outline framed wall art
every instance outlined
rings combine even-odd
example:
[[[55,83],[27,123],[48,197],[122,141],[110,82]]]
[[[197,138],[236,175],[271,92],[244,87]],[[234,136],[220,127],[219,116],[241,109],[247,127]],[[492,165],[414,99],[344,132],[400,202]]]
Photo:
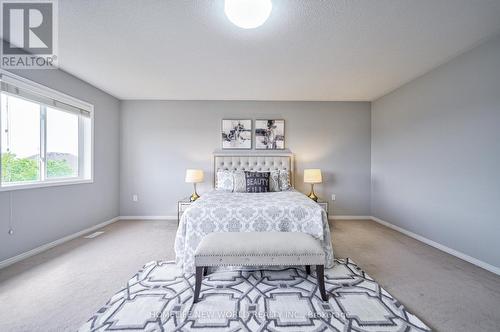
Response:
[[[255,120],[255,149],[264,150],[280,150],[285,148],[285,121],[281,119],[270,119],[266,120]]]
[[[222,144],[221,143],[222,149],[252,149],[252,120],[229,119],[223,119],[222,122],[221,138]]]

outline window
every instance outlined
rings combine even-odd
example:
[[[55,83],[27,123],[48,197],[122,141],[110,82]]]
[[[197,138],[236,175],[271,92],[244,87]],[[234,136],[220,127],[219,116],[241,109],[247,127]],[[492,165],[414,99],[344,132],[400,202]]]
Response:
[[[0,78],[1,85],[0,96],[0,148],[1,156],[0,167],[1,171],[0,184],[0,190],[7,190],[45,186],[79,183],[92,181],[92,148],[93,106],[21,78],[1,73]]]
[[[47,178],[78,177],[78,163],[79,147],[78,143],[79,135],[79,115],[65,112],[52,108],[47,108],[46,115],[46,127],[47,125],[46,140]]]

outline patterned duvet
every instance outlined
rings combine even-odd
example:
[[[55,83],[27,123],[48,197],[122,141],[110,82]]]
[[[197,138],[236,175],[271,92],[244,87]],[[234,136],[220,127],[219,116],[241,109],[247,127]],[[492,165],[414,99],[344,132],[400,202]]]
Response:
[[[176,261],[179,266],[183,268],[185,273],[194,273],[194,252],[203,237],[207,234],[213,232],[268,232],[272,231],[291,232],[303,232],[311,235],[320,240],[326,255],[326,268],[333,267],[333,253],[331,243],[330,231],[326,213],[321,207],[304,195],[296,191],[289,191],[262,193],[241,193],[218,191],[214,190],[205,194],[188,208],[184,213],[181,218],[175,241]]]

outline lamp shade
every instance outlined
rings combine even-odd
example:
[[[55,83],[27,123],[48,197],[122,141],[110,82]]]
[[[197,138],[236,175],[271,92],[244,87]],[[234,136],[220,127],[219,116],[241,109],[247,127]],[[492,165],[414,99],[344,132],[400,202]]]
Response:
[[[188,183],[198,183],[203,182],[204,176],[203,170],[195,169],[187,169],[186,171],[185,182]]]
[[[304,172],[304,183],[309,183],[314,184],[321,183],[322,181],[322,177],[321,170],[319,169],[305,169]]]

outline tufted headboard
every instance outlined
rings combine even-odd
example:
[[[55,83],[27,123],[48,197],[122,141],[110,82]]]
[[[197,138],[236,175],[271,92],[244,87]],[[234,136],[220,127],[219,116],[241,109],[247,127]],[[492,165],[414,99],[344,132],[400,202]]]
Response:
[[[214,188],[216,185],[217,171],[224,170],[264,171],[279,170],[283,170],[290,171],[290,179],[292,187],[294,186],[294,179],[295,175],[293,154],[289,151],[284,151],[262,152],[255,151],[243,153],[233,152],[214,152],[213,156],[214,160]]]

